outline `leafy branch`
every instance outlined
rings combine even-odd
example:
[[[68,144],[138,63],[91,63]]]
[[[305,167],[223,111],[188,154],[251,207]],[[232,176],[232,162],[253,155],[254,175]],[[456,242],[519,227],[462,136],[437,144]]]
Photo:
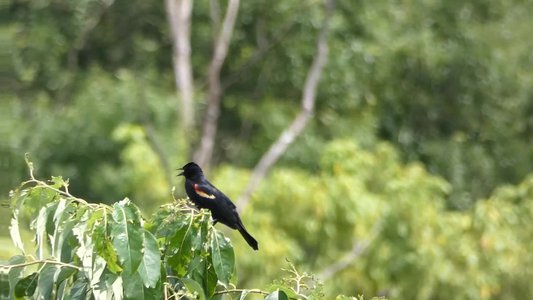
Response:
[[[25,154],[25,160],[29,170],[30,179],[22,183],[19,189],[21,189],[28,184],[34,183],[36,187],[40,187],[48,189],[58,194],[80,203],[84,205],[96,207],[100,205],[109,208],[109,206],[102,204],[95,204],[89,203],[83,199],[74,196],[68,191],[69,182],[68,180],[64,181],[62,177],[52,177],[51,181],[58,187],[52,186],[48,184],[44,181],[36,179],[34,172],[34,167],[32,162],[30,161],[28,152]],[[62,191],[59,187],[63,187],[64,189]]]
[[[100,298],[103,294],[117,299],[136,298],[141,294],[143,299],[211,299],[226,294],[241,293],[240,299],[245,299],[248,294],[264,295],[266,299],[308,299],[304,292],[312,290],[306,283],[307,275],[298,273],[292,264],[286,284],[273,287],[273,292],[256,289],[239,289],[232,284],[235,274],[235,255],[230,240],[213,227],[209,212],[192,207],[186,199],[177,199],[172,195],[173,202],[162,206],[149,218],[143,217],[138,207],[126,198],[111,205],[95,204],[74,196],[68,191],[68,180],[53,176],[50,181],[39,180],[35,175],[33,165],[26,156],[30,177],[11,193],[11,206],[13,210],[10,232],[13,242],[23,254],[12,257],[7,265],[0,267],[8,273],[9,294],[15,298],[30,297],[49,299],[80,298]],[[27,227],[34,233],[36,242],[35,256],[26,255],[20,232]],[[36,272],[31,266],[39,265]]]

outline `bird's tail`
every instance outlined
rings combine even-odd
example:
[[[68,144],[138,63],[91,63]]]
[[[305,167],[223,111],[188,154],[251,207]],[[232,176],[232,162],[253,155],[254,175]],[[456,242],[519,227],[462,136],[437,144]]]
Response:
[[[246,241],[254,250],[258,250],[258,243],[247,231],[242,223],[240,223],[239,225],[238,223],[237,229]]]

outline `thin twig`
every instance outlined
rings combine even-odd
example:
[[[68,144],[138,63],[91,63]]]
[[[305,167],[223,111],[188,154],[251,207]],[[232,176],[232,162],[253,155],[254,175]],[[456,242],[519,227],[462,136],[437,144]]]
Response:
[[[81,272],[81,268],[77,266],[70,264],[58,261],[50,260],[38,260],[36,261],[35,261],[23,263],[11,265],[1,265],[0,268],[3,268],[9,270],[15,268],[20,268],[32,265],[44,263],[42,264],[52,264],[59,265],[63,267],[67,267],[75,269]]]
[[[265,295],[269,295],[271,293],[257,289],[248,289],[250,290],[244,289],[229,289],[231,290],[218,291],[213,294],[216,295],[220,295],[234,293],[240,293],[245,292],[259,294]]]
[[[39,186],[49,189],[53,191],[69,198],[70,198],[75,201],[88,206],[93,205],[82,199],[74,196],[67,192],[53,187],[46,183],[46,182],[32,178],[33,179],[27,182],[29,182],[36,183],[38,187]]]
[[[46,188],[55,192],[70,199],[74,200],[74,201],[87,206],[95,208],[99,207],[103,207],[106,209],[111,209],[110,205],[102,204],[90,203],[83,199],[74,196],[68,191],[68,186],[64,186],[65,191],[53,187],[44,181],[36,179],[34,172],[33,164],[29,160],[28,155],[26,155],[26,162],[29,168],[30,180],[25,181],[21,184],[21,188],[28,184],[32,183],[36,184],[36,187],[41,187]]]
[[[371,235],[368,239],[362,241],[358,240],[354,241],[351,249],[345,253],[342,257],[323,269],[322,271],[318,273],[318,278],[323,281],[325,281],[333,277],[334,275],[348,267],[366,251],[370,245],[376,238],[381,230],[381,221],[378,221],[373,225]]]

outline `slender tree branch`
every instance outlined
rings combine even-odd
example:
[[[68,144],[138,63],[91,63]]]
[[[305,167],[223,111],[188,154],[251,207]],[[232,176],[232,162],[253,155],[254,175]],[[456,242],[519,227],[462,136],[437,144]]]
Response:
[[[316,92],[318,84],[323,68],[327,61],[328,49],[327,40],[329,32],[329,25],[333,9],[333,0],[325,0],[325,15],[323,23],[319,33],[316,48],[316,53],[306,79],[301,100],[301,110],[293,121],[282,133],[276,141],[272,144],[270,148],[262,157],[252,172],[251,178],[244,192],[238,199],[238,206],[242,211],[249,202],[251,195],[259,185],[270,169],[284,153],[292,142],[301,134],[313,114],[316,97]]]
[[[37,261],[33,261],[24,263],[9,265],[1,265],[0,268],[9,270],[15,268],[20,268],[37,264],[51,264],[58,265],[62,267],[67,267],[75,269],[79,271],[81,268],[77,266],[70,264],[58,261],[50,260],[35,260]]]
[[[217,131],[217,125],[220,112],[221,92],[220,72],[227,55],[230,41],[233,31],[239,7],[239,0],[229,0],[226,12],[223,20],[221,29],[215,38],[214,49],[213,55],[208,70],[208,89],[207,110],[204,118],[202,135],[199,148],[194,158],[196,162],[204,167],[204,169],[208,169],[209,167]]]
[[[375,239],[378,235],[381,230],[382,226],[381,227],[382,222],[379,221],[374,224],[371,232],[371,236],[365,240],[357,240],[353,242],[352,248],[348,251],[338,260],[334,262],[330,265],[326,267],[319,273],[318,278],[323,281],[325,281],[333,277],[334,275],[348,267],[366,251],[368,247]]]
[[[95,208],[99,206],[103,207],[105,209],[111,209],[110,205],[102,204],[90,203],[83,199],[74,196],[69,192],[68,187],[68,181],[64,187],[65,191],[55,188],[51,186],[44,181],[39,180],[35,178],[33,163],[29,161],[29,156],[27,153],[25,159],[28,166],[30,175],[30,179],[22,183],[20,188],[26,185],[31,183],[53,191],[74,201],[87,206]]]
[[[327,267],[322,270],[318,275],[318,278],[323,281],[325,281],[329,279],[339,272],[350,266],[367,248],[370,242],[366,241],[356,241],[350,250],[344,254],[344,256]]]
[[[268,295],[271,293],[257,289],[248,289],[250,290],[244,289],[229,289],[231,290],[227,290],[219,291],[215,292],[214,295],[220,295],[234,293],[238,293],[247,292],[257,294]]]
[[[194,94],[194,89],[191,60],[190,31],[192,7],[192,0],[165,0],[167,16],[170,26],[173,45],[173,66],[175,78],[175,83],[182,106],[180,110],[183,129],[186,133],[193,128],[194,122],[193,100]]]
[[[57,193],[67,197],[75,201],[84,205],[91,206],[97,206],[98,204],[89,203],[83,199],[74,196],[70,194],[66,187],[66,191],[63,191],[59,189],[53,187],[49,185],[45,182],[37,179],[33,177],[33,173],[31,173],[31,179],[23,183],[23,185],[27,184],[28,183],[33,183],[39,186],[39,185],[43,187],[47,188]]]

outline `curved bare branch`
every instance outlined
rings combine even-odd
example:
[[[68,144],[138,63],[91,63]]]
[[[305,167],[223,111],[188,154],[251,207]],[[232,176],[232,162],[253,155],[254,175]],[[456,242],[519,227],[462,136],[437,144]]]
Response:
[[[327,61],[328,49],[327,39],[329,32],[329,25],[334,5],[332,0],[325,0],[325,6],[326,14],[321,28],[318,37],[316,48],[316,53],[306,79],[301,100],[301,109],[299,113],[290,125],[283,131],[279,137],[262,157],[252,172],[251,178],[243,194],[239,197],[237,201],[239,209],[243,210],[249,202],[252,193],[255,191],[270,169],[285,152],[289,146],[304,130],[313,113],[316,99],[316,91],[323,68]]]

